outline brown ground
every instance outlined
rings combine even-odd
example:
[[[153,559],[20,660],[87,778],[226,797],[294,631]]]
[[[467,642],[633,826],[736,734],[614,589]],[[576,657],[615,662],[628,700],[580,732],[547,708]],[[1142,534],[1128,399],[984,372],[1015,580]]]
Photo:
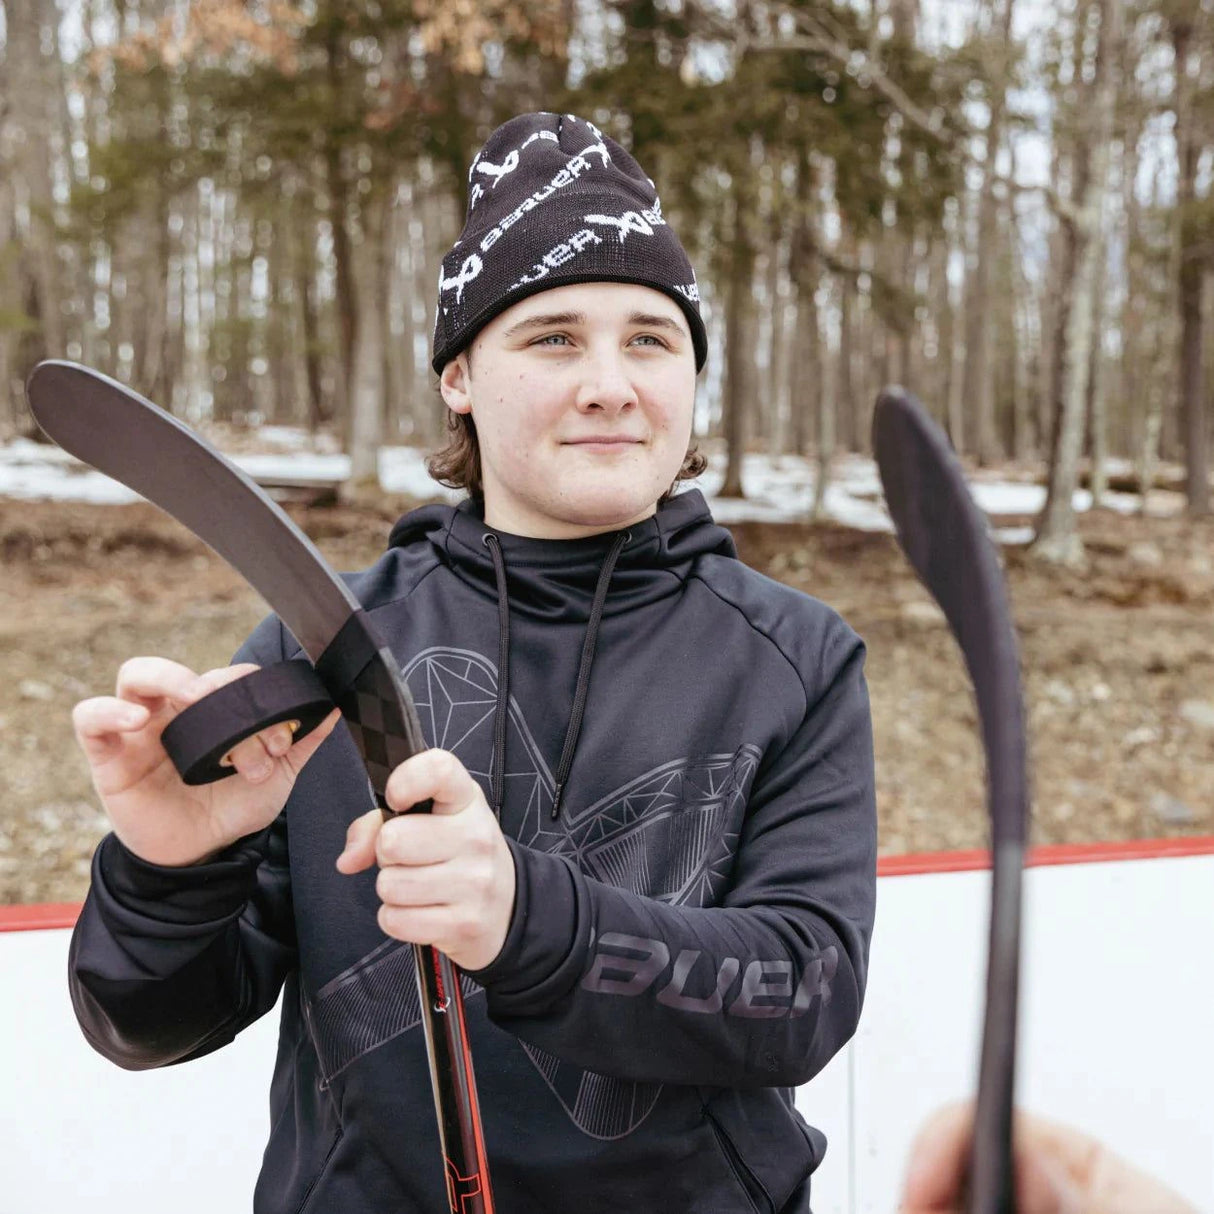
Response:
[[[1073,842],[1214,833],[1214,527],[1093,513],[1082,521],[1091,567],[1083,574],[1041,570],[1013,549],[1007,562],[1026,670],[1035,789],[1036,842]],[[171,655],[199,669],[222,664],[263,611],[259,601],[216,556],[151,507],[0,501],[0,903],[77,900],[85,890],[89,857],[105,826],[70,730],[69,709],[78,698],[109,689],[121,660],[138,652]],[[964,670],[948,632],[889,537],[824,526],[746,524],[733,528],[745,560],[834,604],[867,640],[876,736],[882,852],[886,853],[980,846],[984,839],[983,780],[975,714]],[[354,569],[375,558],[401,502],[377,510],[315,509],[294,513],[335,566]]]

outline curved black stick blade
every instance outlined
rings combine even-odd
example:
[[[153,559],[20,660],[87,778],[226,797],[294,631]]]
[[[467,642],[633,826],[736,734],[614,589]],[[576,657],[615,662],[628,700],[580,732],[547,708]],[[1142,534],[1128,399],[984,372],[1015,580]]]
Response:
[[[1019,968],[1021,878],[1029,815],[1026,737],[1018,652],[1002,571],[983,515],[975,503],[945,434],[910,393],[891,387],[878,396],[873,424],[873,445],[889,510],[906,556],[943,611],[960,646],[975,690],[986,756],[993,860],[992,894],[986,996],[974,1140],[969,1181],[970,1214],[1013,1214],[1015,1207],[1011,1147]]]

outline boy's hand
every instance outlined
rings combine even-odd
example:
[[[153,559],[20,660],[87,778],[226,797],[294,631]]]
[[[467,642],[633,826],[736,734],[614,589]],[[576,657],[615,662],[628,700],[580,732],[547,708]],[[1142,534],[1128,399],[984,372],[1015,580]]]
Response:
[[[89,765],[94,785],[118,838],[130,851],[154,865],[185,866],[202,861],[232,843],[271,824],[281,811],[300,769],[330,733],[340,717],[335,709],[318,728],[297,743],[285,722],[241,741],[228,756],[236,774],[215,784],[185,786],[159,740],[162,730],[181,710],[221,686],[258,668],[244,663],[199,675],[179,663],[156,657],[138,657],[125,662],[118,673],[115,694],[82,700],[72,711],[76,737]]]
[[[515,872],[512,854],[479,785],[453,754],[435,748],[413,756],[394,770],[385,789],[388,805],[402,815],[385,822],[378,808],[354,820],[348,831],[346,845],[336,864],[345,875],[361,872],[378,862],[380,870],[375,887],[382,902],[378,918],[384,933],[406,942],[433,945],[464,970],[479,970],[495,960],[504,943],[514,910]],[[434,801],[432,814],[404,814],[412,805],[427,799]]]

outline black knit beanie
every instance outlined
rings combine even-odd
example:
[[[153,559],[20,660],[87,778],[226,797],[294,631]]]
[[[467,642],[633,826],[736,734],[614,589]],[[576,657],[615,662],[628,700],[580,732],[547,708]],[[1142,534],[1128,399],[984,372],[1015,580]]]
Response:
[[[442,262],[432,364],[438,374],[494,317],[523,298],[557,286],[594,281],[634,282],[660,290],[680,304],[690,326],[698,372],[706,361],[707,343],[694,271],[679,240],[663,218],[655,186],[629,153],[585,119],[543,112],[517,116],[496,129],[471,165],[467,215],[462,235]]]

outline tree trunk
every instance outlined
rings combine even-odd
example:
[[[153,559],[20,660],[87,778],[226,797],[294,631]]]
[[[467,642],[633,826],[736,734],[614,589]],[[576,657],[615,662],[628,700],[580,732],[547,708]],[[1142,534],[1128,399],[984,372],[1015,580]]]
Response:
[[[760,402],[768,417],[767,431],[768,449],[777,458],[788,450],[788,411],[785,391],[787,380],[784,370],[788,305],[788,294],[785,288],[785,240],[777,222],[772,222],[766,281],[767,306],[769,313],[767,372]]]
[[[754,369],[754,281],[755,255],[749,231],[750,213],[753,202],[749,186],[750,174],[744,170],[734,176],[734,219],[731,245],[728,256],[728,275],[725,317],[726,368],[722,409],[722,428],[727,450],[727,461],[721,497],[745,497],[742,479],[742,467],[746,449],[747,423]]]
[[[57,17],[57,10],[32,0],[7,0],[5,9],[7,32],[7,66],[10,79],[9,100],[13,122],[20,139],[15,176],[25,183],[29,202],[29,223],[23,238],[22,258],[31,288],[32,315],[37,323],[37,340],[27,349],[27,363],[47,355],[63,357],[65,343],[53,192],[52,133],[58,127],[58,100],[55,95],[56,65],[43,56],[43,16]],[[17,370],[23,379],[30,366],[20,366]]]
[[[387,432],[394,442],[412,435],[417,409],[413,397],[418,370],[414,344],[415,330],[411,284],[414,272],[410,222],[414,210],[415,182],[410,178],[402,182],[400,204],[392,209],[389,241],[391,261],[388,314],[386,318],[391,327],[387,340],[389,425]]]
[[[1086,407],[1088,419],[1090,470],[1090,489],[1093,508],[1102,507],[1107,490],[1108,428],[1107,422],[1105,361],[1102,346],[1102,333],[1106,316],[1105,286],[1107,278],[1107,261],[1101,225],[1096,228],[1095,240],[1099,247],[1097,255],[1093,293],[1092,339],[1090,344]]]
[[[354,343],[358,325],[357,302],[349,229],[350,200],[342,147],[335,126],[338,116],[334,113],[333,122],[326,129],[324,137],[324,155],[334,262],[339,352],[336,397],[348,443],[350,436],[349,396],[354,362]],[[342,91],[341,81],[345,59],[340,43],[340,26],[337,20],[329,20],[326,38],[326,49],[330,96],[336,108]]]
[[[324,403],[320,355],[320,325],[315,274],[315,229],[311,220],[312,208],[310,198],[306,197],[304,203],[296,209],[294,240],[294,264],[295,290],[298,300],[300,331],[306,391],[308,427],[314,433],[329,419]]]
[[[952,338],[955,322],[947,270],[950,253],[950,242],[946,230],[935,237],[930,255],[931,295],[931,307],[935,330],[935,342],[930,360],[931,376],[925,380],[925,402],[933,416],[947,429],[953,343]]]
[[[796,191],[796,216],[789,249],[789,275],[796,298],[796,314],[792,355],[788,362],[787,396],[791,421],[793,450],[802,456],[808,452],[812,435],[816,441],[818,416],[824,394],[822,380],[824,367],[821,349],[818,311],[816,297],[820,271],[813,240],[813,177],[808,155],[803,152],[799,158]]]
[[[378,457],[383,438],[385,370],[383,311],[388,278],[388,269],[384,246],[384,236],[389,214],[389,196],[382,187],[364,196],[359,207],[361,238],[355,252],[355,281],[359,322],[355,335],[353,369],[351,385],[349,439],[350,477],[342,492],[347,496],[357,496],[381,490],[378,471]]]
[[[1178,165],[1179,261],[1177,291],[1181,332],[1179,350],[1179,404],[1185,438],[1188,509],[1190,516],[1203,516],[1210,513],[1208,435],[1202,379],[1202,260],[1199,252],[1202,239],[1195,209],[1195,178],[1201,146],[1195,126],[1191,57],[1201,51],[1194,47],[1193,27],[1189,18],[1175,18],[1172,24],[1172,38],[1175,60],[1175,107]]]
[[[1061,396],[1057,401],[1046,504],[1038,521],[1032,551],[1044,559],[1073,564],[1083,560],[1083,548],[1077,529],[1072,496],[1077,486],[1093,326],[1098,261],[1104,255],[1098,236],[1108,173],[1108,152],[1112,129],[1122,0],[1099,0],[1100,30],[1087,110],[1091,120],[1077,144],[1071,209],[1067,215],[1069,280],[1066,284],[1066,313],[1062,355],[1064,371]]]
[[[992,265],[997,255],[999,202],[996,193],[996,164],[1001,143],[1009,72],[1011,40],[1010,35],[1014,0],[998,0],[998,57],[990,84],[989,117],[985,142],[986,148],[983,182],[978,205],[978,228],[973,271],[967,290],[966,325],[963,400],[974,419],[974,450],[979,463],[985,465],[994,462],[1001,454],[995,418],[994,378],[991,354],[991,335],[995,323],[990,290]]]
[[[0,429],[5,437],[17,429],[23,414],[21,380],[16,364],[17,341],[23,314],[16,275],[13,271],[16,261],[16,236],[15,205],[9,159],[4,156],[0,143]],[[0,111],[6,107],[6,97],[0,92]],[[4,81],[4,75],[0,72],[0,86]]]
[[[1012,368],[1012,453],[1015,460],[1023,462],[1031,458],[1035,444],[1031,400],[1031,315],[1032,295],[1019,245],[1019,229],[1014,204],[1009,196],[1003,207],[1003,229],[1011,282],[1011,309],[1014,349]],[[1017,176],[1014,147],[1012,157],[1012,177]]]
[[[437,293],[434,288],[442,258],[457,235],[462,221],[462,211],[443,188],[432,163],[422,160],[415,192],[419,221],[410,225],[412,248],[415,260],[413,299],[419,302],[420,320],[428,354],[432,348],[431,342],[436,320]],[[427,357],[418,364],[414,386],[415,416],[415,432],[428,444],[438,444],[445,433],[447,410],[434,386],[434,377]]]
[[[855,284],[849,276],[842,274],[839,278],[839,306],[840,338],[835,399],[836,440],[841,439],[845,448],[849,450],[855,450],[854,435],[855,407],[853,378],[854,310]]]
[[[825,500],[829,482],[830,470],[836,447],[837,418],[841,409],[845,407],[841,402],[839,390],[844,363],[840,357],[833,384],[823,384],[818,395],[819,406],[816,417],[816,454],[813,497],[810,510],[811,521],[819,521],[825,516]],[[840,279],[841,305],[849,286],[847,279]]]
[[[161,183],[156,183],[154,203],[142,218],[149,241],[145,247],[151,254],[142,256],[141,295],[143,304],[138,349],[140,353],[138,379],[143,389],[155,402],[168,400],[169,386],[167,381],[168,303],[168,277],[171,265],[171,235],[168,222],[168,200]]]
[[[1048,243],[1048,255],[1043,280],[1039,312],[1039,338],[1036,371],[1036,429],[1042,454],[1048,456],[1055,419],[1055,402],[1059,393],[1058,365],[1061,354],[1061,319],[1064,313],[1064,292],[1071,270],[1063,270],[1068,257],[1069,237],[1064,225],[1054,213]],[[1051,154],[1050,181],[1059,182],[1066,160],[1061,142],[1056,134]]]
[[[968,303],[968,283],[963,283],[959,291],[958,305],[952,309],[947,348],[941,351],[941,356],[948,359],[947,384],[946,427],[953,449],[959,453],[964,453],[967,436],[965,418],[963,383],[963,367],[964,351],[963,336],[965,311]]]
[[[265,252],[268,265],[268,313],[266,325],[266,353],[269,365],[271,416],[275,424],[300,424],[303,420],[300,407],[304,394],[300,391],[301,383],[296,377],[297,365],[296,354],[299,344],[296,321],[297,313],[291,266],[292,245],[294,236],[291,213],[292,205],[289,197],[280,194],[273,203],[273,231]]]

